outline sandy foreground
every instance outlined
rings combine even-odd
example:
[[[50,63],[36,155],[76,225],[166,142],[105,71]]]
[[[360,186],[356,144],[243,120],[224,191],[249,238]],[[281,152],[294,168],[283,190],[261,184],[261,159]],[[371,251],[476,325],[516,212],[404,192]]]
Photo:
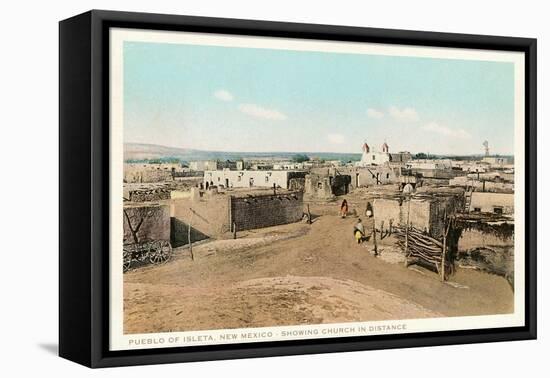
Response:
[[[174,258],[164,265],[140,267],[124,274],[124,333],[141,333],[255,327],[435,317],[498,314],[513,312],[513,291],[504,278],[472,270],[459,270],[444,284],[435,273],[416,268],[406,268],[396,258],[390,239],[380,245],[381,257],[371,255],[372,244],[357,245],[352,235],[352,228],[357,218],[350,217],[343,219],[333,215],[323,215],[315,220],[311,225],[300,223],[239,233],[239,239],[209,241],[193,247],[195,261],[191,260],[188,249],[176,250]],[[369,227],[368,219],[364,224]]]

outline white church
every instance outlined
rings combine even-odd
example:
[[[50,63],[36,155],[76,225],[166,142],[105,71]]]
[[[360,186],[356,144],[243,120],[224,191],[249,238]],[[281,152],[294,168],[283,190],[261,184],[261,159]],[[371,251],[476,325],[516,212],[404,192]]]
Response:
[[[404,163],[412,159],[411,153],[407,152],[390,153],[388,144],[385,141],[382,145],[380,151],[375,151],[365,142],[362,147],[362,156],[360,161],[355,164],[358,166],[383,165],[387,163]]]

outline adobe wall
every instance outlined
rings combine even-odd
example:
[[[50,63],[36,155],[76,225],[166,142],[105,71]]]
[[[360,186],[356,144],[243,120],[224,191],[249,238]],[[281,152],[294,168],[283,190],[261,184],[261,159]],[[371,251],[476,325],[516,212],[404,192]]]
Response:
[[[498,207],[502,208],[504,214],[514,214],[514,193],[501,193],[479,192],[473,192],[471,198],[470,211],[474,211],[474,209],[479,208],[481,212],[485,212],[490,213],[494,212],[494,208]]]
[[[411,171],[415,174],[421,174],[423,178],[430,179],[452,179],[458,175],[462,175],[462,172],[455,172],[450,169],[428,169],[416,168],[412,168]]]
[[[413,227],[423,231],[427,231],[431,236],[438,237],[442,235],[444,225],[443,225],[445,210],[447,203],[443,201],[431,200],[413,199],[410,203],[410,207],[409,224]],[[409,205],[408,201],[400,201],[396,199],[388,199],[380,198],[373,201],[373,209],[376,227],[379,228],[382,222],[384,222],[384,227],[388,227],[391,221],[393,225],[405,226],[407,222],[407,214],[409,210]]]
[[[358,187],[365,186],[369,186],[389,184],[395,183],[399,181],[399,177],[393,169],[385,167],[378,167],[374,169],[369,169],[365,168],[358,170],[357,183],[356,183]]]
[[[514,192],[514,183],[504,182],[484,181],[470,178],[465,176],[462,176],[449,180],[449,186],[475,187],[476,191],[497,192]]]
[[[171,203],[172,241],[176,246],[188,244],[188,228],[190,221],[192,226],[191,237],[192,242],[210,237],[217,237],[229,231],[229,198],[225,195],[209,192],[201,197],[196,195],[186,198],[180,198],[172,199]]]
[[[349,175],[337,175],[332,178],[332,181],[331,190],[333,194],[338,196],[340,195],[344,195],[349,193],[351,186],[351,176]]]
[[[470,229],[462,231],[460,238],[458,242],[458,247],[459,251],[466,251],[478,248],[514,247],[514,240],[513,236],[508,237],[500,236],[493,234],[485,232],[480,231],[475,229]]]
[[[254,229],[296,222],[301,220],[303,215],[303,192],[291,192],[293,193],[275,195],[271,194],[250,196],[246,197],[231,197],[231,207],[230,212],[231,222],[235,222],[238,231],[243,230]]]
[[[146,169],[146,168],[140,170],[136,169],[129,168],[124,170],[124,182],[129,183],[152,183],[157,182],[172,181],[173,179],[171,171],[161,170]]]
[[[374,218],[376,227],[379,228],[383,221],[385,225],[389,226],[390,220],[395,225],[401,224],[403,216],[402,213],[402,206],[398,200],[391,199],[377,198],[372,202]],[[406,217],[405,220],[406,223]]]
[[[280,170],[256,170],[244,170],[240,171],[228,170],[218,170],[214,171],[205,171],[203,182],[205,188],[207,183],[214,186],[234,188],[265,187],[273,187],[274,183],[278,187],[288,189],[289,180],[293,178],[301,178],[305,177],[305,172],[300,172]]]
[[[462,231],[458,244],[458,253],[457,258],[461,266],[469,266],[500,275],[506,278],[513,288],[514,280],[514,239],[513,235],[510,236],[498,235],[474,229],[466,229]]]
[[[169,189],[163,188],[153,188],[145,190],[144,189],[132,190],[129,191],[129,200],[132,202],[148,202],[159,201],[163,200],[170,199],[171,193]]]
[[[138,243],[148,240],[170,240],[170,213],[169,206],[164,204],[148,203],[150,204],[126,204],[121,215],[123,218],[123,233],[124,243],[135,243],[132,230],[137,230],[136,235]]]
[[[350,184],[350,190],[359,187],[365,187],[379,185],[391,184],[399,182],[400,172],[400,168],[395,168],[385,165],[379,165],[381,166],[359,167],[343,167],[337,168],[338,173],[342,175],[349,175],[351,179]],[[334,169],[329,172],[333,173]]]
[[[304,191],[305,189],[305,178],[291,178],[289,181],[289,190],[294,191]]]
[[[334,197],[332,190],[329,176],[327,176],[316,174],[308,174],[305,178],[304,186],[304,190],[308,198],[325,199],[333,199]]]

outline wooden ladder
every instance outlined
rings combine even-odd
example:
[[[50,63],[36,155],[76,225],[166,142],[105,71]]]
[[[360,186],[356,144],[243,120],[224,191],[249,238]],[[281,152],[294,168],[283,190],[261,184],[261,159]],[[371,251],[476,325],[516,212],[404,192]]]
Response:
[[[470,211],[471,199],[474,189],[475,188],[472,187],[468,188],[465,194],[464,208],[464,212],[468,212]]]

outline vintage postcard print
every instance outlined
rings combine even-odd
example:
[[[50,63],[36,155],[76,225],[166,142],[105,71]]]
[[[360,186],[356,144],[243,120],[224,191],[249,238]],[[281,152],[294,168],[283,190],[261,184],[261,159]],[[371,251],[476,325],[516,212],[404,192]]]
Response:
[[[121,350],[392,334],[521,326],[525,325],[525,289],[524,53],[510,52],[140,30],[112,28],[110,36],[110,350]]]

